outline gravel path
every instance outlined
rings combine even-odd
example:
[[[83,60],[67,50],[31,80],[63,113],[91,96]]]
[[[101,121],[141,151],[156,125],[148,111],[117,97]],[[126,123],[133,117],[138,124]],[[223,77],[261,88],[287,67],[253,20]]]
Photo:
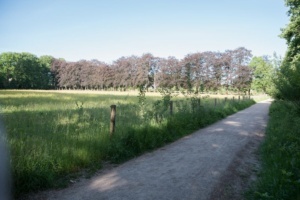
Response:
[[[224,186],[234,171],[233,169],[238,157],[241,158],[246,150],[251,148],[251,144],[259,138],[263,137],[265,128],[267,124],[270,101],[263,101],[235,114],[228,117],[206,128],[202,129],[171,144],[150,153],[147,153],[139,157],[112,169],[103,172],[88,180],[81,181],[68,188],[56,191],[47,192],[43,194],[42,199],[68,199],[72,200],[93,199],[112,199],[137,200],[158,199],[162,200],[167,199],[173,200],[192,199],[224,199],[218,196],[218,191],[224,191]],[[254,145],[255,149],[257,149],[257,145]]]

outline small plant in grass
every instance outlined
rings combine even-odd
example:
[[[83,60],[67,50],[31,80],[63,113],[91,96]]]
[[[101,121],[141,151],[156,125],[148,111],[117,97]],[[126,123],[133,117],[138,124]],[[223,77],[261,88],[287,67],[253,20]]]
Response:
[[[146,110],[145,105],[146,98],[145,93],[146,95],[146,89],[144,85],[143,85],[139,87],[138,102],[140,111],[140,115],[143,119],[144,118],[146,114]]]
[[[178,96],[178,92],[176,90],[175,92],[171,89],[165,88],[161,88],[157,90],[160,92],[162,99],[162,101],[165,107],[168,107],[170,103],[170,102],[172,99],[173,98],[177,96]]]
[[[161,123],[163,119],[167,117],[169,114],[168,110],[169,110],[171,99],[177,96],[178,96],[178,92],[171,91],[173,90],[171,89],[165,88],[161,88],[157,90],[160,92],[161,96],[162,99],[154,102],[152,108],[153,111],[152,112],[150,111],[156,122],[157,123]]]
[[[199,96],[199,92],[197,90],[196,92],[190,93],[189,99],[191,104],[192,112],[194,112],[200,108],[200,102],[201,100]]]
[[[83,104],[85,103],[78,101],[75,102],[76,106],[76,110],[78,114],[78,118],[80,122],[82,120],[80,120],[83,116]]]
[[[76,108],[79,113],[82,113],[83,109],[83,105],[84,103],[80,101],[76,101],[75,104],[76,104]]]

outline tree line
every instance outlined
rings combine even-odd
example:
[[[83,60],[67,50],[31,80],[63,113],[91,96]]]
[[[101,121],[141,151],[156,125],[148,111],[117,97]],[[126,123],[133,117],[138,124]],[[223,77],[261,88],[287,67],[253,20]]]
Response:
[[[138,88],[140,87],[158,89],[158,88],[191,89],[198,91],[216,91],[222,89],[227,90],[233,90],[243,92],[250,90],[255,67],[251,66],[250,62],[252,58],[251,51],[243,47],[232,50],[227,50],[223,52],[214,52],[210,51],[198,53],[190,53],[180,60],[174,57],[162,58],[156,57],[149,53],[139,56],[134,56],[122,57],[114,61],[110,64],[96,60],[82,60],[75,62],[69,62],[62,59],[57,59],[50,56],[44,56],[38,57],[29,53],[11,53],[9,52],[0,54],[0,87],[6,89],[82,89],[105,90],[125,90]]]
[[[15,53],[8,52],[0,54],[0,88],[5,89],[48,89],[51,87],[50,78],[50,69],[53,58],[50,56],[42,56],[39,58],[33,54],[27,53]]]
[[[279,69],[277,70],[276,77],[274,80],[276,88],[273,94],[274,98],[281,99],[291,101],[297,104],[300,110],[300,34],[299,30],[300,22],[300,5],[299,1],[295,0],[285,0],[285,4],[289,7],[288,14],[290,18],[290,22],[282,31],[281,37],[285,39],[287,44],[287,51],[285,56]]]

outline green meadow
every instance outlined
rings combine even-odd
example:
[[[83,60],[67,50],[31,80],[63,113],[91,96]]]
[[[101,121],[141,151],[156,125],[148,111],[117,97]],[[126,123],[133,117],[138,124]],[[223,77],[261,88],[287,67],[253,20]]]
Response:
[[[33,192],[49,188],[66,187],[71,179],[79,175],[84,171],[86,177],[102,167],[103,162],[119,163],[174,141],[200,128],[210,124],[247,107],[255,103],[253,100],[224,99],[217,99],[217,106],[214,99],[208,97],[197,98],[193,96],[187,97],[173,97],[173,114],[170,115],[168,104],[171,96],[150,96],[146,95],[135,96],[117,93],[116,95],[110,94],[80,94],[26,91],[0,91],[0,105],[6,128],[7,134],[6,138],[10,151],[14,191],[16,197],[29,192]],[[113,104],[117,106],[116,123],[116,129],[111,138],[109,133],[110,117],[110,108]]]

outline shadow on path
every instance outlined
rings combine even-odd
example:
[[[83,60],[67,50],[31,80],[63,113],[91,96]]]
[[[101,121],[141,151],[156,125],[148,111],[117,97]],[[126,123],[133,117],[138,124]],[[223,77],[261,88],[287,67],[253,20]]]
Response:
[[[45,193],[43,199],[135,199],[161,199],[209,199],[214,189],[228,169],[239,152],[243,150],[249,142],[263,136],[267,124],[270,101],[264,101],[228,117],[206,128],[202,129],[171,144],[150,153],[147,153],[137,158],[127,162],[113,169],[102,173],[90,179],[75,184],[69,188]]]

